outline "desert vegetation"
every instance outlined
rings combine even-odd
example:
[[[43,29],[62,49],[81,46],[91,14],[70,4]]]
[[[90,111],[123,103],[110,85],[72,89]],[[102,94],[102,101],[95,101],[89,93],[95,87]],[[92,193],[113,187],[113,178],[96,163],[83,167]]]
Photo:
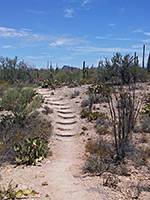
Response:
[[[82,134],[78,133],[76,135],[85,136],[83,145],[85,148],[86,159],[82,168],[82,172],[88,175],[100,176],[104,178],[103,186],[115,189],[120,187],[121,177],[128,177],[137,170],[141,170],[145,169],[145,176],[149,176],[150,160],[150,142],[149,138],[150,128],[150,102],[149,83],[150,79],[149,68],[149,61],[146,69],[140,66],[136,55],[134,56],[127,55],[123,56],[119,53],[116,53],[111,60],[100,61],[98,67],[87,67],[83,61],[83,69],[73,68],[69,67],[60,69],[56,68],[38,69],[33,68],[23,61],[18,61],[17,56],[13,59],[5,58],[0,59],[0,149],[0,157],[2,166],[7,163],[15,165],[35,165],[39,162],[48,157],[50,152],[49,143],[52,133],[52,126],[48,116],[53,114],[53,110],[45,104],[41,113],[40,108],[44,101],[43,97],[37,92],[37,88],[52,91],[50,95],[54,95],[55,91],[64,87],[69,88],[71,92],[68,96],[69,101],[80,102],[79,113],[82,122],[94,127],[94,132],[90,138],[84,134],[89,131],[86,125],[82,129]],[[14,199],[26,194],[25,190],[14,191],[10,182],[9,186],[11,193],[5,188],[0,190],[1,199],[7,198]],[[140,184],[140,179],[136,187],[136,194],[131,197],[138,199],[142,191],[150,192],[150,185],[146,187]],[[85,98],[82,98],[82,92],[79,88],[86,86]],[[36,194],[35,190],[29,190],[29,194]]]

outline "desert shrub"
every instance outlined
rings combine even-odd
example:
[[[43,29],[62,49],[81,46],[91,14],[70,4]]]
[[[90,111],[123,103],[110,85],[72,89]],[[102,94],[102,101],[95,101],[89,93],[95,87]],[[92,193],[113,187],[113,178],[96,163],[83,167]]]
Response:
[[[95,104],[99,103],[100,98],[99,97],[99,96],[93,94],[89,94],[88,99],[83,100],[81,103],[81,107],[88,107],[91,111],[93,104]]]
[[[50,122],[45,119],[44,116],[41,115],[37,113],[35,115],[35,113],[31,115],[30,115],[28,119],[23,121],[21,123],[18,121],[14,121],[14,117],[10,115],[11,116],[4,116],[3,118],[0,122],[0,133],[1,131],[0,138],[0,157],[1,163],[6,162],[4,161],[14,162],[15,152],[14,153],[14,148],[15,144],[19,144],[19,143],[23,144],[25,139],[29,138],[34,138],[39,136],[47,141],[48,141],[50,136],[51,136],[51,131],[52,127]]]
[[[74,98],[80,95],[80,93],[77,89],[77,92],[76,90],[70,95],[70,99]]]
[[[89,93],[96,94],[102,94],[106,93],[107,94],[109,90],[110,92],[110,88],[104,84],[102,83],[98,83],[100,84],[94,84],[90,86],[89,87],[88,89]]]
[[[87,142],[86,147],[85,145],[86,151],[87,152],[91,153],[89,154],[94,154],[98,156],[103,160],[104,160],[109,157],[111,156],[111,152],[110,147],[107,143],[102,140],[98,141],[91,141]]]
[[[96,129],[98,134],[105,134],[109,133],[109,129],[110,123],[109,124],[108,119],[105,119],[107,118],[102,116],[98,118],[96,122]]]
[[[98,174],[100,175],[106,171],[108,166],[107,165],[102,159],[101,161],[101,158],[97,156],[93,155],[89,157],[86,161],[84,165],[83,170],[85,173],[91,173]]]
[[[107,114],[105,113],[93,112],[89,110],[85,110],[83,109],[80,114],[81,114],[81,118],[86,118],[89,120],[87,121],[97,120],[98,118],[104,116],[102,117],[107,118]]]
[[[110,147],[107,143],[102,140],[98,141],[91,141],[87,142],[86,147],[85,145],[86,152],[89,152],[90,154],[90,155],[87,159],[83,168],[84,172],[96,173],[101,174],[107,170],[108,170],[109,166],[112,161],[113,157],[113,152],[112,152]]]
[[[46,79],[46,81],[45,79],[41,85],[42,88],[48,88],[50,84],[50,80],[48,79]]]
[[[24,139],[26,140],[21,143],[17,143],[14,147],[15,152],[17,152],[16,159],[17,162],[20,163],[27,164],[32,165],[30,164],[35,164],[45,158],[49,155],[49,150],[51,149],[47,147],[48,142],[43,138],[40,138],[40,136],[37,137]]]
[[[145,102],[145,106],[141,109],[143,110],[142,113],[142,114],[146,114],[146,115],[150,116],[150,94],[148,94],[148,96],[146,98],[144,104]]]
[[[75,81],[74,81],[68,85],[68,88],[73,88],[79,86],[79,84]]]
[[[66,85],[70,85],[76,81],[77,82],[79,82],[81,76],[81,72],[80,69],[61,69],[55,76],[55,78],[58,82],[68,84]]]
[[[103,74],[105,78],[105,81],[112,81],[117,83],[126,84],[130,84],[134,82],[134,83],[138,81],[144,81],[148,78],[146,70],[141,68],[138,63],[138,59],[137,55],[136,57],[131,56],[128,54],[123,57],[120,53],[116,53],[111,60],[111,61],[106,59],[106,61],[103,70]]]
[[[31,67],[29,68],[27,64],[23,61],[18,62],[18,60],[17,56],[13,59],[11,59],[7,57],[6,58],[0,57],[0,80],[5,80],[12,84],[14,84],[19,81],[24,82],[33,83],[34,77],[36,73],[36,70],[32,69]]]
[[[142,128],[142,131],[146,133],[150,133],[150,116],[144,116],[143,115],[141,124]]]
[[[89,99],[84,99],[81,103],[81,107],[85,108],[86,107],[90,105],[90,103]]]
[[[149,163],[147,162],[150,161],[150,146],[148,146],[145,150],[141,150],[141,158],[144,163],[145,164]]]
[[[35,109],[39,107],[41,103],[41,99],[39,95],[31,88],[11,88],[7,90],[6,90],[2,98],[2,104],[1,104],[3,109],[9,111],[11,111],[14,115],[16,119],[22,120],[28,117],[30,113],[34,111]]]
[[[98,84],[94,84],[90,86],[89,86],[88,90],[89,96],[89,100],[91,97],[91,101],[92,105],[94,103],[101,103],[105,102],[109,103],[108,102],[107,94],[111,92],[111,88],[110,87],[105,85],[106,84],[100,83]]]

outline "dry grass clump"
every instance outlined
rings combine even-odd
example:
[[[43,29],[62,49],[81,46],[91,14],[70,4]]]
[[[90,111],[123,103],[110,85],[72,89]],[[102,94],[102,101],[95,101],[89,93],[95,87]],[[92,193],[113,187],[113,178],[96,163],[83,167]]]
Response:
[[[86,161],[84,166],[82,171],[96,174],[101,174],[106,171],[109,167],[110,162],[112,162],[113,156],[113,154],[110,148],[109,144],[108,144],[102,140],[98,141],[91,141],[87,142],[86,147],[85,145],[86,150],[90,155]]]
[[[95,125],[97,133],[101,135],[104,134],[108,134],[110,132],[109,129],[111,124],[110,123],[107,118],[106,118],[102,116],[98,118],[96,122],[96,125]]]

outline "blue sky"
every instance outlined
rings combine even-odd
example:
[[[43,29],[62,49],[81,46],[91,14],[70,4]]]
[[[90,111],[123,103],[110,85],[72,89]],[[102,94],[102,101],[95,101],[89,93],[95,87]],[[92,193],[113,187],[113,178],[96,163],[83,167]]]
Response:
[[[13,57],[18,56],[19,60],[24,60],[31,65],[37,67],[46,67],[47,60],[52,61],[55,68],[55,63],[58,63],[59,68],[65,64],[78,67],[82,67],[82,61],[85,60],[87,65],[91,66],[93,63],[96,67],[99,59],[111,58],[115,52],[121,52],[123,55],[128,53],[132,56],[136,50],[141,62],[142,54],[142,47],[144,43],[146,46],[146,55],[147,57],[150,49],[150,0],[0,0],[0,56],[13,58]]]

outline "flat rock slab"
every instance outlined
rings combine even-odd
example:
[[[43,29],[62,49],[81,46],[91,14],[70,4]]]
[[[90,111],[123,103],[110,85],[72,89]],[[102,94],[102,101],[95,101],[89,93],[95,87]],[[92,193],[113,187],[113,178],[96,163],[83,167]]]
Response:
[[[71,130],[70,131],[66,131],[56,130],[55,133],[56,136],[65,137],[71,137],[77,135],[76,133]]]
[[[59,105],[55,106],[56,109],[63,110],[67,110],[72,108],[69,106],[62,106],[64,105],[58,106]]]
[[[69,124],[71,125],[65,124],[67,125],[60,124],[56,124],[56,127],[55,125],[56,130],[67,131],[69,131],[75,129],[75,125],[77,124]]]
[[[60,101],[52,101],[48,103],[52,105],[63,106],[67,106],[66,103],[64,103]]]
[[[58,116],[63,119],[72,119],[77,117],[71,113],[58,113]]]
[[[51,102],[60,101],[60,99],[58,98],[51,98],[51,96],[47,95],[45,96],[43,95],[46,100]]]
[[[73,112],[73,111],[69,109],[68,110],[66,109],[67,110],[60,109],[62,110],[57,110],[58,113],[65,114],[66,115],[74,113]]]
[[[73,119],[61,119],[58,121],[56,121],[57,124],[66,125],[71,125],[76,123],[77,121]],[[65,126],[64,127],[65,129]]]

